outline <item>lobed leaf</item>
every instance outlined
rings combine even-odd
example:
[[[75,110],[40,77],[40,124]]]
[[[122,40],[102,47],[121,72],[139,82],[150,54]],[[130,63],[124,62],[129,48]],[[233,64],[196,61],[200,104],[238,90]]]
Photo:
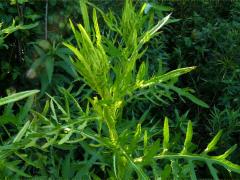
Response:
[[[211,156],[207,155],[207,153],[213,151],[215,148],[216,144],[220,138],[222,133],[222,131],[218,132],[216,136],[213,139],[208,145],[204,152],[200,154],[192,153],[185,151],[190,144],[191,143],[192,135],[192,125],[190,120],[188,124],[187,132],[184,144],[184,150],[180,153],[175,153],[169,152],[166,154],[163,153],[159,155],[154,156],[154,159],[167,159],[171,161],[172,167],[174,171],[174,172],[171,173],[176,173],[177,171],[178,170],[174,168],[174,162],[175,164],[177,159],[183,159],[187,161],[190,167],[189,171],[191,178],[195,180],[196,179],[195,166],[196,165],[195,161],[200,161],[206,163],[212,176],[214,179],[218,179],[217,172],[217,171],[213,165],[215,164],[218,165],[222,166],[226,169],[231,172],[232,171],[240,174],[240,165],[235,164],[225,159],[236,149],[236,145],[233,146],[229,149],[223,154],[218,156]],[[163,144],[164,150],[168,148],[169,144],[169,133],[168,120],[169,119],[165,118],[163,130]],[[144,157],[134,158],[134,162],[136,162],[140,163],[144,161]]]

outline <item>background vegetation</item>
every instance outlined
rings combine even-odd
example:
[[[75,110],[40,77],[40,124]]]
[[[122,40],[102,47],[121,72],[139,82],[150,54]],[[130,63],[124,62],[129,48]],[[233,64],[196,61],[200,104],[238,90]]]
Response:
[[[233,145],[240,142],[240,52],[240,3],[236,1],[133,1],[133,7],[130,1],[122,1],[110,0],[106,1],[62,0],[31,1],[27,0],[0,1],[0,97],[11,96],[0,100],[0,177],[13,179],[33,176],[37,178],[61,179],[155,179],[159,178],[166,179],[206,178],[239,179],[240,167],[229,162],[240,164],[240,150]],[[14,93],[37,88],[41,91],[29,91],[18,94]],[[185,68],[196,66],[198,68]],[[172,17],[168,19],[170,12]]]

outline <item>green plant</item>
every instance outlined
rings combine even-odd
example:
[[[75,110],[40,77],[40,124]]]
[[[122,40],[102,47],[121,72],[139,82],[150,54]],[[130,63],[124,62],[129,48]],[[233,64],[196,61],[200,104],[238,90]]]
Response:
[[[39,24],[37,23],[26,25],[21,25],[23,24],[17,25],[15,25],[15,21],[13,19],[13,22],[11,26],[7,27],[2,29],[3,24],[1,21],[0,26],[0,47],[1,49],[4,45],[4,47],[7,48],[9,47],[5,44],[4,43],[4,39],[7,38],[8,35],[18,30],[24,30],[33,28],[37,26]]]
[[[1,176],[0,174],[1,179],[6,177],[8,173],[6,172],[13,172],[17,174],[22,176],[26,176],[26,173],[22,170],[18,168],[20,161],[16,160],[12,160],[10,157],[11,154],[14,153],[17,155],[15,156],[20,156],[16,151],[14,152],[14,150],[19,148],[18,147],[17,142],[19,142],[23,136],[30,121],[25,122],[25,119],[29,116],[29,112],[32,106],[33,102],[33,95],[39,92],[38,90],[32,90],[28,91],[25,91],[17,93],[13,93],[6,97],[2,98],[0,98],[0,106],[6,105],[0,117],[0,127],[1,131],[0,136],[0,141],[1,153],[2,151],[0,158],[0,170]],[[29,97],[25,104],[19,108],[19,110],[18,114],[14,113],[15,108],[13,108],[14,102],[21,100],[28,97]],[[17,127],[13,132],[13,129],[9,129],[10,126],[21,127],[23,124],[24,126],[18,131]],[[11,142],[15,143],[14,145],[6,146]]]
[[[13,0],[11,1],[0,1],[0,17],[3,27],[11,24],[14,18],[15,22],[15,27],[16,31],[10,35],[6,34],[2,35],[2,30],[0,30],[0,51],[1,55],[0,68],[0,80],[1,86],[0,91],[4,93],[7,88],[14,88],[18,90],[31,89],[42,87],[42,94],[46,89],[50,92],[50,85],[55,89],[57,85],[63,86],[63,84],[68,84],[73,81],[72,74],[73,69],[72,69],[67,57],[60,57],[52,52],[56,50],[62,55],[68,56],[68,53],[64,51],[65,48],[59,46],[64,39],[71,38],[70,30],[70,26],[68,26],[68,19],[65,17],[73,17],[77,19],[79,15],[79,7],[74,5],[79,2],[76,0],[66,2],[64,1],[56,1],[54,0],[41,2],[37,1],[22,0],[22,1]],[[31,68],[35,66],[38,59],[43,56],[38,54],[33,46],[33,44],[37,46],[40,42],[46,40],[50,45],[49,49],[42,49],[40,46],[40,50],[44,51],[44,55],[52,53],[53,54],[50,59],[55,59],[52,82],[46,74],[46,64],[51,67],[52,60],[47,61],[50,63],[43,62],[36,68],[37,74]],[[4,46],[8,46],[10,48],[4,48],[1,43],[2,40],[4,35]],[[27,77],[33,77],[34,75],[38,76],[34,79],[30,79]],[[13,25],[8,30],[13,30]],[[5,79],[10,79],[6,83]],[[31,24],[33,28],[29,28]],[[63,69],[67,69],[67,73]],[[47,74],[51,76],[51,72]],[[49,67],[49,72],[52,70]]]
[[[93,112],[87,106],[85,110],[81,108],[75,96],[70,93],[71,89],[66,90],[61,88],[60,91],[63,98],[59,95],[56,97],[49,96],[49,100],[46,104],[41,113],[34,111],[33,113],[35,117],[26,131],[22,134],[24,138],[20,142],[23,149],[30,154],[28,158],[23,159],[26,167],[34,167],[34,169],[41,169],[41,173],[39,177],[50,176],[56,178],[62,177],[69,178],[84,178],[88,177],[103,178],[103,175],[99,175],[100,168],[105,177],[120,178],[131,178],[134,176],[133,169],[139,173],[139,178],[143,178],[147,179],[152,177],[156,178],[160,177],[164,179],[173,178],[188,178],[190,175],[193,180],[198,176],[197,166],[202,166],[199,162],[206,163],[213,178],[217,179],[218,175],[216,165],[224,166],[230,172],[239,172],[239,166],[232,163],[226,159],[236,148],[236,144],[221,155],[213,156],[208,154],[216,150],[216,145],[222,134],[222,130],[217,134],[202,153],[198,152],[194,153],[194,144],[192,144],[193,129],[191,121],[188,122],[187,132],[183,147],[177,152],[171,150],[175,148],[170,137],[168,119],[166,117],[164,122],[162,148],[159,140],[153,140],[155,136],[159,138],[160,134],[154,132],[147,126],[142,125],[145,117],[143,116],[140,120],[130,121],[121,123],[123,129],[120,131],[117,146],[113,144],[111,140],[102,136],[108,132],[103,127],[101,135],[94,132],[95,122],[100,117],[94,116]],[[127,167],[120,176],[123,167],[119,167],[118,153],[126,157],[125,167]],[[38,154],[40,160],[33,162],[34,154]],[[80,160],[75,156],[80,153],[85,155]],[[153,172],[149,171],[145,172],[143,170],[149,166]],[[62,158],[58,157],[63,153],[69,154]],[[18,174],[22,176],[30,176],[27,174]],[[132,129],[138,123],[136,130]],[[105,174],[106,169],[110,174]],[[170,160],[170,164],[164,160]],[[114,169],[109,167],[113,164]],[[50,165],[50,169],[46,168]],[[115,154],[112,155],[112,150]]]
[[[219,131],[212,140],[207,146],[207,147],[203,152],[199,154],[199,153],[195,154],[191,152],[193,131],[192,127],[192,123],[190,120],[188,123],[186,135],[183,148],[180,153],[172,153],[169,149],[170,145],[169,143],[170,135],[169,131],[168,118],[165,118],[163,132],[163,143],[162,152],[158,155],[157,155],[152,158],[161,160],[168,159],[171,163],[171,167],[168,165],[166,165],[164,170],[160,175],[163,179],[172,177],[174,179],[191,177],[191,179],[198,179],[195,171],[197,165],[196,161],[201,161],[206,163],[213,178],[214,179],[219,179],[217,171],[213,165],[218,165],[222,166],[228,170],[229,172],[233,172],[240,173],[240,166],[232,163],[226,159],[236,149],[237,145],[233,146],[222,154],[217,156],[213,156],[207,155],[216,149],[216,145],[222,135],[222,131]],[[144,157],[135,158],[135,162],[144,162]],[[181,162],[179,159],[184,159],[187,164]],[[148,156],[145,154],[145,158]],[[168,169],[171,168],[171,170]]]
[[[54,41],[51,45],[50,42],[46,40],[39,40],[37,41],[32,43],[35,51],[34,52],[32,56],[36,58],[35,59],[33,63],[29,56],[25,58],[31,65],[28,71],[27,72],[27,77],[30,79],[34,79],[39,78],[41,83],[41,91],[42,95],[48,88],[49,90],[49,86],[53,87],[52,89],[58,85],[58,86],[62,86],[65,84],[70,84],[73,79],[77,79],[79,77],[78,76],[71,64],[68,57],[71,53],[68,49],[64,47],[60,47],[60,44],[56,44]],[[62,72],[67,73],[63,75],[62,76]],[[66,77],[68,77],[68,74],[72,79]]]
[[[109,33],[108,37],[115,37],[110,40],[101,35],[97,20],[96,10],[93,8],[93,15],[94,29],[90,28],[86,5],[82,5],[82,12],[84,17],[84,27],[80,24],[77,25],[78,31],[70,21],[78,47],[76,48],[70,44],[65,44],[75,55],[77,59],[71,59],[79,73],[83,76],[84,80],[97,94],[93,99],[89,99],[96,114],[100,119],[98,120],[99,126],[98,132],[101,132],[102,123],[106,123],[109,133],[110,142],[97,141],[113,150],[114,168],[114,174],[115,178],[125,178],[131,176],[131,171],[126,169],[130,167],[136,171],[139,178],[148,178],[139,166],[134,163],[131,146],[124,146],[121,142],[117,128],[118,124],[122,122],[122,110],[125,104],[125,100],[127,96],[131,96],[135,90],[149,88],[157,84],[168,89],[172,89],[180,95],[185,96],[197,104],[207,107],[206,104],[187,92],[174,86],[174,81],[171,80],[194,69],[193,67],[174,70],[164,74],[154,76],[147,79],[148,70],[146,65],[143,61],[137,71],[137,60],[139,60],[144,52],[140,50],[158,31],[166,22],[169,18],[169,16],[166,17],[155,26],[144,29],[143,26],[147,21],[143,14],[144,7],[138,12],[136,12],[131,2],[127,0],[121,18],[117,18],[111,13],[106,15],[100,11],[106,23],[113,32],[113,35]],[[217,179],[216,171],[213,167],[211,157],[203,155],[198,155],[196,159],[203,159],[207,161],[212,175]],[[166,151],[168,148],[168,142],[169,138],[167,121],[165,121],[163,146]],[[187,137],[185,141],[185,149],[182,154],[187,153],[187,149],[191,141],[192,132],[190,123],[188,128]],[[225,154],[224,158],[217,163],[225,166],[236,172],[239,172],[239,167],[235,165],[231,166],[228,161],[225,161]],[[140,131],[141,125],[139,124],[131,144],[136,145]],[[214,140],[210,143],[206,153],[212,150],[220,134],[218,134]],[[193,172],[192,157],[190,157],[190,163],[192,170],[190,173],[193,179],[196,179],[196,175]],[[184,158],[188,159],[188,157],[177,154],[169,157]],[[230,149],[226,154],[229,155]],[[152,155],[157,152],[151,152]],[[118,38],[118,42],[114,41]]]
[[[38,92],[40,91],[36,90],[29,90],[31,91],[26,91],[18,93],[15,93],[8,96],[0,99],[0,106],[2,106],[2,105],[18,101],[19,100],[23,99],[27,97],[37,93]]]
[[[226,107],[225,109],[221,110],[215,107],[214,108],[211,113],[211,117],[209,118],[207,128],[210,133],[214,134],[218,131],[222,129],[224,130],[223,137],[224,141],[228,144],[232,141],[234,142],[233,138],[235,133],[236,134],[239,133],[240,122],[239,121],[240,117],[240,113],[239,109],[233,110],[235,109],[229,109]]]
[[[214,151],[222,133],[221,129],[203,152],[201,145],[192,143],[193,133],[192,122],[188,120],[189,110],[181,117],[176,109],[175,115],[167,114],[172,120],[168,125],[168,118],[165,116],[164,124],[159,120],[159,116],[164,117],[166,111],[160,111],[172,104],[175,109],[176,93],[181,99],[185,98],[202,107],[208,108],[208,105],[191,94],[194,90],[177,87],[178,77],[191,71],[196,67],[179,68],[169,71],[162,67],[163,62],[159,60],[159,66],[151,68],[154,60],[146,59],[149,47],[158,47],[149,43],[151,39],[160,37],[160,29],[169,21],[170,15],[165,17],[154,25],[155,19],[154,11],[149,14],[149,4],[145,3],[138,12],[130,0],[126,0],[121,18],[112,11],[105,13],[94,5],[84,0],[80,0],[80,5],[84,23],[75,25],[73,20],[69,22],[76,40],[72,43],[63,43],[73,54],[71,61],[81,76],[66,89],[58,86],[58,91],[53,95],[47,94],[47,99],[44,105],[38,100],[32,110],[33,98],[29,98],[24,106],[18,104],[20,109],[19,118],[23,121],[14,128],[9,128],[12,132],[9,137],[4,140],[0,148],[1,153],[0,160],[0,172],[1,178],[8,178],[17,179],[27,177],[63,179],[187,179],[208,178],[212,176],[215,179],[226,177],[238,178],[235,173],[240,173],[240,167],[227,159],[236,148],[236,144],[225,152],[221,153]],[[58,46],[52,45],[46,40],[33,43],[39,57],[32,69],[43,68],[47,78],[45,83],[49,84],[53,74],[53,59],[57,58]],[[101,14],[106,25],[98,23],[97,14]],[[8,104],[7,112],[17,109]],[[216,172],[220,168],[225,169],[230,173],[221,173],[226,171]],[[88,4],[94,9],[91,17]],[[169,125],[174,132],[170,138]],[[146,109],[147,102],[152,105]],[[186,132],[185,140],[181,135]],[[184,141],[183,147],[179,142]],[[133,108],[137,104],[139,108]],[[50,62],[46,62],[50,58]],[[197,126],[199,122],[195,122]]]
[[[198,65],[198,70],[188,75],[185,80],[180,81],[180,86],[188,86],[193,87],[196,91],[196,95],[207,102],[213,109],[205,109],[193,108],[187,105],[182,107],[182,103],[175,103],[176,108],[182,113],[190,109],[189,115],[199,127],[196,131],[200,134],[205,134],[210,133],[210,137],[222,128],[224,130],[221,147],[229,147],[234,143],[239,141],[237,128],[238,126],[238,119],[237,115],[239,107],[239,79],[239,54],[238,50],[240,46],[239,33],[239,2],[226,3],[208,2],[201,1],[188,3],[178,2],[173,3],[175,10],[172,16],[183,19],[179,23],[175,23],[169,31],[165,33],[166,39],[166,50],[169,55],[169,65],[172,67],[187,66],[193,64]],[[240,163],[237,155],[233,155],[233,159],[236,159],[236,163]],[[203,135],[202,139],[209,139]],[[205,124],[204,128],[199,124]],[[217,152],[222,153],[221,148]],[[208,123],[205,122],[207,118]]]
[[[38,24],[39,23],[34,23],[26,25],[21,24],[17,25],[16,25],[14,20],[13,19],[12,25],[5,28],[2,28],[3,24],[4,23],[0,23],[0,49],[8,49],[8,45],[5,42],[5,40],[8,36],[16,31],[22,30],[26,30],[31,29],[37,26]],[[20,69],[16,68],[12,68],[11,65],[10,58],[7,62],[4,58],[5,57],[1,57],[1,59],[0,66],[1,64],[0,73],[1,71],[0,80],[6,79],[8,75],[9,75],[13,76],[11,77],[14,81],[20,74]]]
[[[102,14],[107,24],[112,31],[116,33],[114,38],[122,38],[120,45],[114,40],[109,40],[100,34],[100,30],[97,21],[96,9],[93,12],[94,32],[92,29],[93,41],[90,37],[90,32],[89,19],[85,19],[84,22],[86,31],[81,24],[78,24],[78,29],[77,31],[70,21],[78,46],[77,48],[70,44],[65,44],[76,56],[76,60],[73,59],[72,61],[79,73],[83,76],[84,80],[92,89],[98,93],[99,97],[95,97],[91,100],[93,106],[106,122],[108,126],[111,139],[115,142],[117,138],[115,126],[117,119],[121,117],[121,112],[124,105],[125,97],[132,94],[136,89],[143,89],[157,85],[159,85],[174,90],[179,94],[187,97],[197,104],[207,107],[205,103],[199,100],[188,93],[178,88],[173,86],[174,81],[167,84],[167,82],[194,69],[194,67],[178,69],[167,73],[154,76],[148,79],[146,79],[148,72],[147,66],[142,62],[137,72],[136,67],[137,60],[140,59],[144,51],[141,52],[142,47],[149,41],[166,22],[170,16],[165,17],[163,20],[159,21],[157,25],[153,27],[148,27],[147,30],[143,31],[143,25],[147,22],[145,16],[143,15],[144,5],[140,12],[136,12],[130,1],[126,1],[125,7],[123,11],[122,19],[118,23],[116,18],[112,14],[106,15]],[[88,17],[86,7],[84,7],[85,11],[84,17]],[[108,56],[109,54],[113,56]]]

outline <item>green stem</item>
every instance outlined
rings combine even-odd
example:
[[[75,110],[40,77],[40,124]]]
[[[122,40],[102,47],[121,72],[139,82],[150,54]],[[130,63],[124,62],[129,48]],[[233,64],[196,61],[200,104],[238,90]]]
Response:
[[[107,107],[106,107],[102,110],[104,111],[103,115],[107,125],[109,133],[110,138],[114,144],[115,145],[117,144],[118,136],[117,130],[116,129],[116,125],[115,127],[117,119],[114,113],[116,111],[110,106]]]
[[[116,145],[118,138],[118,134],[116,129],[115,122],[112,120],[107,120],[107,124],[109,132],[109,134],[110,138],[114,144],[115,145]]]
[[[226,168],[227,169],[237,173],[240,173],[240,166],[218,156],[210,156],[199,154],[163,154],[165,155],[160,155],[154,156],[154,159],[170,159],[168,160],[177,159],[184,159],[192,161],[200,161],[213,164],[217,164]],[[138,157],[140,158],[135,158],[134,161],[135,163],[144,161],[143,160],[143,157]]]

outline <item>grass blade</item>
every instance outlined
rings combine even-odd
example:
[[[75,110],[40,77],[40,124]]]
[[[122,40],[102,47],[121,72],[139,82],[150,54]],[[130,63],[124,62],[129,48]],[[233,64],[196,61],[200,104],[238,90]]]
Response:
[[[2,106],[2,105],[18,101],[30,96],[31,96],[39,92],[39,90],[28,90],[30,91],[25,91],[13,94],[6,97],[0,99],[0,106]]]

